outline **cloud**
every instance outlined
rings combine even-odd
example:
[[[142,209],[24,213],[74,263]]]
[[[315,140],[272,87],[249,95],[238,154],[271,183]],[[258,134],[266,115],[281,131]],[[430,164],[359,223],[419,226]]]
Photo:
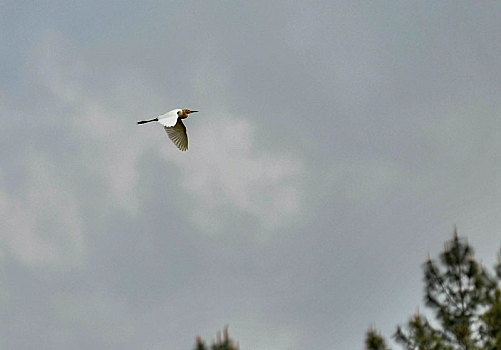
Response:
[[[105,200],[133,215],[138,214],[140,209],[137,197],[138,178],[147,168],[137,169],[138,163],[147,150],[158,149],[167,167],[175,166],[179,170],[168,175],[168,182],[178,182],[181,192],[175,193],[177,204],[201,234],[212,235],[233,231],[238,220],[241,232],[251,228],[258,240],[268,240],[275,231],[305,225],[312,217],[326,195],[334,194],[359,204],[380,200],[408,180],[405,173],[397,163],[389,161],[355,159],[338,163],[329,169],[308,164],[292,152],[279,151],[287,146],[281,138],[259,145],[261,125],[245,115],[235,115],[229,111],[229,103],[225,97],[228,91],[228,75],[214,70],[209,57],[202,57],[200,62],[194,62],[191,81],[196,100],[205,102],[200,115],[195,115],[186,121],[190,142],[190,151],[181,153],[173,146],[161,129],[152,131],[153,138],[144,136],[147,128],[135,128],[134,122],[140,117],[154,115],[145,109],[144,105],[162,106],[161,99],[148,85],[138,72],[119,72],[118,76],[108,77],[111,81],[107,99],[102,99],[86,87],[87,81],[85,77],[91,74],[84,53],[75,52],[60,34],[49,32],[35,51],[35,75],[59,103],[72,110],[66,130],[72,137],[79,151],[77,162],[84,176],[92,176],[102,180],[111,197]],[[265,149],[273,144],[277,149]]]
[[[13,12],[4,32],[8,34],[7,78],[0,96],[0,115],[5,116],[0,133],[0,210],[2,214],[0,246],[0,301],[6,300],[7,315],[18,316],[8,321],[1,337],[7,348],[31,348],[35,344],[53,348],[109,348],[125,339],[121,348],[162,347],[185,348],[193,345],[193,336],[202,329],[209,338],[226,322],[242,347],[288,349],[338,342],[351,349],[361,344],[364,329],[388,298],[388,284],[402,293],[378,322],[387,330],[399,319],[405,301],[419,300],[419,265],[425,253],[449,237],[453,222],[489,257],[499,235],[499,130],[497,61],[499,21],[485,16],[495,11],[472,9],[387,8],[306,3],[296,6],[250,2],[246,6],[122,5],[118,17],[116,5],[51,7]],[[138,128],[134,121],[184,106],[202,111],[186,120],[191,150],[179,153],[158,124]],[[468,103],[473,93],[492,99],[492,111],[486,119],[481,103],[463,114],[456,106]],[[465,21],[485,26],[454,26]],[[183,25],[183,18],[190,18],[193,25]]]
[[[62,179],[58,174],[56,165],[46,158],[34,156],[29,163],[25,185],[16,195],[9,194],[0,183],[0,204],[1,212],[4,213],[2,221],[2,237],[3,245],[15,259],[29,266],[46,265],[65,269],[80,265],[84,259],[85,241],[82,231],[82,223],[74,195],[61,183]]]
[[[53,296],[51,300],[51,309],[54,313],[57,326],[53,327],[49,332],[50,339],[56,344],[58,348],[68,347],[70,348],[79,347],[85,336],[92,334],[91,338],[97,344],[119,345],[124,346],[128,345],[134,334],[134,327],[131,322],[131,318],[127,315],[125,303],[116,298],[101,292],[94,293],[84,293],[58,294]],[[83,342],[89,344],[86,338]]]
[[[61,104],[69,104],[77,102],[83,96],[83,91],[81,82],[89,68],[85,65],[85,61],[79,55],[75,48],[70,42],[65,40],[62,34],[54,30],[47,30],[41,37],[39,42],[32,48],[25,64],[25,79],[27,83],[31,85],[35,82],[39,87],[47,89]]]
[[[255,129],[247,119],[231,117],[227,115],[208,121],[200,120],[201,125],[196,125],[194,120],[188,128],[191,142],[191,154],[179,154],[172,149],[163,148],[165,157],[179,166],[181,170],[181,185],[193,199],[190,203],[191,207],[188,214],[199,227],[209,232],[227,229],[233,225],[232,215],[249,215],[263,232],[269,232],[288,225],[299,217],[303,208],[301,194],[304,184],[300,182],[303,169],[302,162],[298,159],[292,159],[282,155],[273,155],[273,151],[261,152],[254,137]]]
[[[395,190],[406,185],[411,185],[412,177],[403,170],[404,169],[395,162],[366,158],[341,161],[329,170],[325,182],[328,193],[333,193],[339,196],[343,199],[359,205],[373,205],[376,201],[380,201],[393,195]]]
[[[187,122],[190,141],[190,152],[182,153],[177,150],[159,127],[155,132],[155,138],[145,137],[147,128],[140,129],[135,126],[135,120],[151,114],[143,105],[160,105],[160,97],[148,88],[146,83],[138,72],[120,72],[119,76],[107,77],[111,80],[107,99],[103,99],[86,86],[92,73],[84,52],[78,52],[60,33],[49,31],[34,49],[29,59],[30,75],[42,89],[46,90],[59,108],[45,122],[48,129],[57,127],[68,136],[76,154],[65,166],[71,173],[80,178],[93,178],[101,180],[106,191],[100,193],[104,202],[125,210],[132,215],[138,214],[140,202],[136,199],[139,173],[147,169],[137,169],[139,160],[148,149],[159,149],[169,167],[174,166],[180,171],[181,177],[170,176],[168,181],[178,181],[183,193],[175,194],[187,199],[179,206],[189,206],[188,217],[202,233],[209,234],[234,228],[235,216],[239,217],[260,232],[260,239],[267,239],[271,232],[305,220],[306,209],[302,202],[306,184],[302,180],[304,170],[301,160],[273,150],[263,150],[257,142],[256,132],[258,127],[247,118],[222,112],[217,116],[210,115],[195,122],[197,115]],[[207,90],[196,90],[203,100],[219,101],[218,112],[227,110],[224,97],[226,80],[222,74],[211,74],[220,77],[209,84],[217,84],[216,97],[207,95]],[[200,86],[200,81],[210,78],[199,68],[195,69],[191,85]],[[62,120],[64,124],[64,129],[59,126]],[[47,246],[46,256],[51,255]],[[40,242],[39,251],[44,246]],[[140,108],[137,101],[142,101]]]
[[[265,350],[269,349],[280,350],[291,349],[296,347],[304,341],[301,331],[292,325],[286,324],[277,325],[270,321],[268,316],[261,312],[252,311],[238,316],[231,320],[229,332],[231,337],[238,341],[241,348],[252,348],[258,350]]]
[[[89,76],[92,76],[92,71],[85,59],[85,52],[77,52],[72,45],[58,32],[48,31],[34,49],[30,58],[30,75],[41,87],[45,88],[60,109],[53,112],[46,122],[47,126],[54,127],[63,123],[64,128],[59,127],[59,131],[67,135],[78,154],[67,167],[74,166],[84,172],[79,176],[93,176],[106,181],[107,188],[121,207],[132,212],[138,209],[136,203],[132,200],[134,187],[137,179],[136,162],[141,150],[141,140],[131,141],[133,134],[132,128],[134,121],[132,114],[137,112],[137,108],[131,107],[132,101],[144,99],[144,96],[137,96],[134,86],[139,83],[139,77],[127,75],[124,80],[131,83],[131,87],[125,90],[122,81],[112,83],[109,101],[102,101],[98,93],[87,87]]]
[[[435,205],[442,202],[441,216],[444,223],[442,230],[449,229],[452,222],[458,225],[459,229],[467,235],[475,234],[476,239],[483,237],[485,241],[498,234],[500,222],[501,202],[501,188],[497,176],[501,163],[499,149],[501,149],[501,120],[498,113],[500,105],[497,97],[489,92],[480,97],[475,94],[455,105],[438,112],[434,116],[423,128],[423,135],[433,151],[428,154],[427,161],[423,162],[425,169],[435,167],[436,171],[428,173],[424,177],[429,195]],[[486,250],[486,255],[491,254]]]

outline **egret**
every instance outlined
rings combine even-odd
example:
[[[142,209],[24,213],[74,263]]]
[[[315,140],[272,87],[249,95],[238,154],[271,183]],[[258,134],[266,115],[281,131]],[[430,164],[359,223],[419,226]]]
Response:
[[[174,109],[156,118],[149,120],[138,121],[137,124],[143,124],[151,122],[158,122],[163,125],[171,141],[182,151],[186,151],[188,148],[188,138],[185,126],[181,120],[187,118],[190,113],[194,113],[199,111],[187,109]]]

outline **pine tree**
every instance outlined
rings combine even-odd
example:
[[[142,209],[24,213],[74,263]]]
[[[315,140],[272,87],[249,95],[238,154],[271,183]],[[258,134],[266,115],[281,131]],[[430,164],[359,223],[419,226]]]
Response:
[[[384,339],[372,326],[367,332],[366,335],[366,348],[372,350],[387,350],[388,348]]]
[[[453,239],[445,244],[438,263],[430,259],[424,263],[425,303],[434,313],[438,326],[432,326],[429,321],[418,313],[409,320],[405,328],[398,326],[393,338],[407,350],[488,350],[501,349],[501,255],[494,276],[484,269],[474,258],[473,250],[466,240],[459,238],[455,229]],[[366,349],[370,350],[383,349],[380,344],[385,340],[371,329],[366,336]]]
[[[239,345],[236,343],[229,337],[228,326],[226,326],[223,331],[223,339],[221,339],[221,333],[217,332],[216,340],[212,344],[209,348],[200,337],[196,337],[196,345],[194,349],[197,350],[239,350]]]

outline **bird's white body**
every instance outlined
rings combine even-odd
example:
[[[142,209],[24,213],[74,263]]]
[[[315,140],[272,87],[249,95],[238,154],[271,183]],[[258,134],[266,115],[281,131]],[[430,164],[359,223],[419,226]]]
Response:
[[[155,121],[163,125],[169,137],[176,146],[182,151],[186,151],[188,148],[188,138],[186,128],[181,120],[188,117],[188,114],[193,113],[198,111],[192,111],[188,109],[175,109],[166,113],[155,118],[150,120],[146,120],[137,122],[138,124],[142,124]]]
[[[182,109],[175,109],[157,117],[158,118],[158,122],[161,124],[165,127],[171,127],[175,126],[177,122],[179,117],[178,113],[182,111]]]

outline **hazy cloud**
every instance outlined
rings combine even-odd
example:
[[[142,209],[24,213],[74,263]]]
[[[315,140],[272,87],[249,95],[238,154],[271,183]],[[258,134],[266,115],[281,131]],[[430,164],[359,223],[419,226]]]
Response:
[[[189,348],[199,332],[207,339],[226,323],[243,349],[294,349],[336,347],[349,349],[362,347],[364,330],[373,322],[386,334],[421,302],[420,265],[429,250],[434,256],[457,223],[460,233],[468,236],[487,266],[494,260],[499,238],[501,189],[499,184],[501,136],[499,63],[501,23],[496,16],[500,5],[480,3],[461,5],[431,3],[281,2],[82,2],[77,6],[56,1],[40,4],[6,1],[0,43],[7,51],[0,58],[4,70],[0,84],[0,210],[2,217],[0,224],[0,301],[4,310],[0,341],[1,348]],[[151,118],[178,106],[201,110],[186,121],[190,142],[189,152],[179,152],[159,125],[136,126],[136,120]]]
[[[58,176],[55,165],[43,157],[36,157],[30,161],[25,187],[13,196],[5,192],[0,192],[0,204],[4,213],[3,226],[3,237],[4,245],[20,262],[33,266],[42,266],[47,265],[65,269],[80,265],[85,254],[85,240],[82,233],[82,221],[79,214],[77,201],[62,178]]]
[[[269,231],[289,223],[301,215],[301,186],[300,177],[303,170],[299,160],[292,160],[280,155],[274,156],[257,151],[253,134],[255,132],[248,121],[227,116],[220,116],[200,126],[191,128],[190,135],[194,155],[180,155],[169,150],[164,154],[182,169],[181,176],[181,185],[191,197],[194,207],[190,208],[191,217],[206,232],[226,231],[229,227],[225,223],[234,211],[250,215],[258,222],[260,230]]]

